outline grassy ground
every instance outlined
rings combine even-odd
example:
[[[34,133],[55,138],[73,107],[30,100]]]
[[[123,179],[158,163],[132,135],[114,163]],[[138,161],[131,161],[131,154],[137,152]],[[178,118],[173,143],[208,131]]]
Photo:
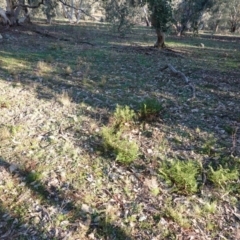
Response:
[[[67,25],[61,21],[49,26],[37,21],[28,27],[11,28],[2,32],[3,39],[0,45],[0,232],[0,239],[193,239],[240,239],[239,179],[240,167],[240,54],[239,39],[235,37],[214,38],[204,35],[194,38],[190,36],[180,38],[167,36],[167,46],[175,51],[159,51],[151,47],[155,40],[155,34],[150,28],[136,27],[132,34],[121,37],[109,30],[106,24],[82,22],[78,25]],[[160,71],[166,64],[170,64],[189,78],[195,87],[196,97],[192,98],[191,88],[180,77],[175,75],[168,69]]]

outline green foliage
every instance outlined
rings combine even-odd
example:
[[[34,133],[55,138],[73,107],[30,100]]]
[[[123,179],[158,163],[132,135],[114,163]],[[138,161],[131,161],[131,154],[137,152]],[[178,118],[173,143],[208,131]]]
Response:
[[[210,136],[209,139],[206,140],[202,146],[199,152],[203,154],[206,154],[210,156],[214,154],[215,150],[216,140],[213,136]]]
[[[52,55],[47,55],[45,61],[47,63],[53,63],[54,61],[54,59]]]
[[[233,135],[235,131],[234,127],[227,125],[223,127],[226,132],[230,135]]]
[[[51,23],[51,19],[56,16],[56,8],[58,4],[56,0],[46,0],[44,6],[42,8],[43,13],[46,15],[48,23]]]
[[[206,213],[214,214],[216,212],[217,208],[217,202],[215,201],[211,202],[206,202],[203,207],[203,209],[205,212]]]
[[[173,161],[169,163],[169,162],[164,163],[161,169],[159,169],[160,174],[163,176],[166,181],[172,184],[174,184],[174,187],[176,191],[184,194],[190,194],[194,193],[198,191],[197,177],[200,173],[200,169],[199,165],[195,162],[191,161],[187,161],[173,160]]]
[[[109,0],[105,0],[103,5],[105,9],[106,13],[106,20],[112,24],[113,30],[115,30],[122,35],[124,35],[130,31],[135,24],[134,22],[134,18],[135,18],[137,14],[136,7],[133,7],[133,6],[130,1],[123,1]]]
[[[154,28],[164,32],[166,32],[169,26],[169,24],[172,20],[172,11],[171,0],[150,0],[146,1],[148,2],[149,9],[151,12],[151,17],[152,25]]]
[[[6,126],[2,125],[2,127],[0,124],[0,140],[8,139],[14,136],[18,133],[22,131],[23,129],[24,128],[20,125],[12,125]]]
[[[211,7],[212,1],[202,0],[195,1],[189,0],[184,0],[186,1],[181,1],[175,4],[173,11],[174,19],[174,25],[181,29],[178,29],[182,32],[191,27],[196,34],[198,32],[199,18],[200,20],[203,13],[203,12]]]
[[[184,210],[186,211],[183,206],[177,206],[177,210],[176,208],[168,207],[165,209],[165,212],[166,216],[170,218],[180,226],[186,228],[190,227],[190,224],[187,218],[184,217]]]
[[[26,177],[26,181],[27,183],[31,183],[35,181],[39,181],[41,178],[41,173],[37,172],[31,172],[29,173],[28,173]]]
[[[127,140],[129,139],[125,139],[122,137],[122,133],[121,131],[115,132],[113,128],[105,127],[102,130],[102,135],[104,146],[107,150],[111,150],[116,156],[116,160],[121,163],[125,164],[129,164],[135,160],[137,158],[139,150],[137,143]]]
[[[228,168],[224,168],[221,166],[216,170],[214,170],[210,165],[207,175],[209,179],[214,185],[218,187],[224,188],[228,185],[227,184],[233,181],[238,179],[239,175],[238,171],[235,169],[231,170]]]
[[[114,119],[117,125],[119,125],[133,121],[134,118],[136,114],[135,114],[134,110],[130,109],[130,107],[128,106],[123,106],[117,105],[116,109],[114,113]]]
[[[149,98],[145,100],[140,104],[140,109],[139,114],[141,119],[150,120],[158,114],[163,108],[161,104],[159,103],[157,99],[153,99]]]

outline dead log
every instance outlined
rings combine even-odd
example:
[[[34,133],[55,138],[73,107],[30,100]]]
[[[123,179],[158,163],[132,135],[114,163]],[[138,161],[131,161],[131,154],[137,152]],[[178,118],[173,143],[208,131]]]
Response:
[[[163,71],[168,68],[169,68],[171,72],[174,76],[178,76],[182,78],[189,87],[191,88],[192,92],[192,98],[193,100],[196,96],[195,89],[195,87],[188,78],[185,74],[180,71],[176,70],[171,64],[168,64],[159,70]]]

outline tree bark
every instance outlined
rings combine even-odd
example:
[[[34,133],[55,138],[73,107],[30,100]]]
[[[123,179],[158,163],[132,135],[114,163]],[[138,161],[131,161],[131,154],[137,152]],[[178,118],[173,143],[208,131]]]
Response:
[[[214,32],[217,33],[219,28],[219,23],[217,22],[214,27]]]
[[[76,23],[79,23],[81,16],[81,11],[79,10],[75,10]],[[83,0],[82,0],[78,2],[78,9],[81,9],[83,2]]]
[[[146,6],[143,7],[144,16],[147,27],[151,26],[150,25],[150,22],[148,16],[147,9],[146,11]]]
[[[73,20],[74,12],[74,7],[75,3],[74,0],[71,0],[71,6],[70,15],[71,17],[70,22],[74,21]]]
[[[6,24],[10,24],[11,23],[7,16],[5,11],[3,10],[5,9],[0,8],[0,15],[3,19],[4,22],[2,23]]]
[[[230,22],[230,31],[231,33],[235,33],[237,26],[236,22]]]
[[[12,0],[6,0],[6,15],[8,19],[7,23],[11,26],[12,25],[20,24],[19,23],[18,18],[21,11],[23,10],[24,12],[24,20],[22,19],[23,22],[25,19],[29,19],[29,16],[27,8],[25,5],[25,0],[18,0],[16,3],[16,5],[14,5],[14,1]]]
[[[9,25],[15,25],[16,23],[16,19],[17,21],[13,6],[13,4],[12,0],[6,0],[6,5],[7,3],[6,10],[6,14],[10,22]]]
[[[154,46],[154,47],[159,48],[159,49],[164,47],[165,45],[165,36],[164,31],[163,33],[160,29],[156,29],[157,36],[157,40]]]

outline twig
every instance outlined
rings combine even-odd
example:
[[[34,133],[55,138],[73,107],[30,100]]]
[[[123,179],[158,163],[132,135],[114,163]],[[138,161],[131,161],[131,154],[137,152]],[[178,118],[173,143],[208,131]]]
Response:
[[[161,68],[160,70],[163,71],[168,68],[170,69],[173,74],[174,75],[179,76],[184,79],[184,80],[188,86],[192,89],[192,96],[193,94],[192,98],[194,99],[196,97],[195,88],[195,87],[188,78],[187,76],[186,78],[186,75],[180,71],[176,70],[171,64],[167,64],[167,65]]]
[[[236,137],[238,129],[238,128],[237,126],[234,130],[233,134],[232,135],[232,142],[231,155],[233,155],[235,153],[236,149]]]

